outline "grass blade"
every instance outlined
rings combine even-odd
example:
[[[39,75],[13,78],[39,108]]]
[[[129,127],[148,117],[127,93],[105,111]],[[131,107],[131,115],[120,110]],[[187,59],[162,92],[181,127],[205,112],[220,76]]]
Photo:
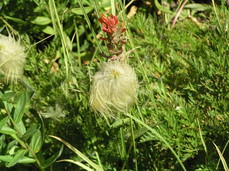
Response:
[[[64,144],[70,149],[74,152],[81,158],[91,166],[98,171],[103,171],[103,170],[100,166],[96,164],[87,157],[82,153],[70,144],[62,139],[58,137],[52,135],[48,135],[51,137],[56,139]]]
[[[214,146],[215,146],[218,153],[220,157],[220,159],[223,165],[225,171],[229,171],[229,169],[227,165],[226,161],[222,154],[217,145],[213,142]]]
[[[80,7],[82,10],[86,21],[88,26],[92,33],[95,40],[96,44],[99,49],[100,52],[102,52],[102,50],[100,46],[101,46],[99,43],[98,39],[96,38],[96,34],[92,26],[88,16],[85,10],[81,0],[78,1],[78,2],[80,6]]]
[[[201,140],[202,143],[206,154],[208,154],[207,148],[205,142],[203,138],[202,132],[200,126],[199,120],[197,119],[199,131],[200,136]]]
[[[64,60],[66,72],[66,76],[68,79],[69,73],[69,62],[71,66],[72,67],[69,55],[69,51],[67,47],[66,36],[64,34],[63,27],[60,21],[57,10],[56,5],[54,1],[55,0],[49,0],[49,7],[52,21],[54,29],[56,33],[56,34],[60,34],[61,41],[63,49],[64,56]]]
[[[222,151],[222,155],[223,155],[229,143],[229,140],[228,140]],[[216,169],[217,171],[220,163],[220,157],[217,163]]]
[[[69,162],[79,166],[84,169],[88,171],[92,171],[94,170],[85,165],[79,162],[73,160],[67,159],[62,159],[64,160],[60,160],[56,162]]]

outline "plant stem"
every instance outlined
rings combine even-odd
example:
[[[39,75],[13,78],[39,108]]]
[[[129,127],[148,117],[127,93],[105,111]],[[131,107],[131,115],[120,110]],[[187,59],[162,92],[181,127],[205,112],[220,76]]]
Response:
[[[172,29],[174,27],[177,20],[180,15],[180,14],[182,11],[182,10],[186,4],[189,0],[185,0],[183,4],[181,6],[176,14],[176,15],[172,23]]]

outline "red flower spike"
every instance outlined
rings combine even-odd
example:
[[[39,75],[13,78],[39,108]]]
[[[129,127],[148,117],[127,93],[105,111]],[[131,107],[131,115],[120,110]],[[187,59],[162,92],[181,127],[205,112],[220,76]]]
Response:
[[[118,28],[118,18],[115,16],[111,14],[110,17],[105,17],[103,13],[101,16],[102,17],[97,20],[103,25],[102,30],[107,33],[110,34],[114,33]]]
[[[104,14],[102,14],[100,18],[98,20],[102,25],[102,30],[106,33],[107,37],[105,39],[104,37],[100,37],[100,39],[106,41],[107,43],[106,45],[108,49],[110,54],[112,54],[112,56],[108,56],[103,54],[103,56],[112,60],[122,60],[124,57],[124,45],[125,45],[127,41],[126,39],[127,39],[123,33],[128,29],[124,28],[125,24],[123,23],[120,24],[118,18],[115,16],[111,14],[109,17],[104,16]]]

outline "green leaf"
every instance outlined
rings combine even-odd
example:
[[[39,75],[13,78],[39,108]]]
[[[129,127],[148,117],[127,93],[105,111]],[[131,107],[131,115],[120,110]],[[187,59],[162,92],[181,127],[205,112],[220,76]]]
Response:
[[[8,16],[4,16],[4,18],[8,19],[17,23],[24,24],[26,24],[26,22],[21,19],[13,17]]]
[[[31,126],[24,134],[22,138],[24,141],[28,141],[26,140],[33,135],[34,135],[34,134],[38,129],[37,130],[37,125],[34,124],[32,125]]]
[[[111,128],[116,128],[124,125],[130,122],[130,119],[128,118],[124,118],[126,119],[120,119],[114,122],[111,126]]]
[[[70,10],[72,11],[71,12],[78,15],[84,15],[83,9],[81,8],[74,8]],[[93,9],[93,7],[84,7],[85,12],[86,14],[92,11]]]
[[[140,137],[146,133],[146,132],[150,130],[144,127],[138,130],[134,131],[134,138],[136,139]],[[158,123],[154,123],[156,124],[148,125],[152,128],[153,128],[163,123],[164,122],[160,122]],[[125,135],[126,139],[131,138],[131,133],[127,133],[126,137]]]
[[[36,162],[34,161],[37,161],[32,158],[24,156],[23,158],[18,161],[18,163],[25,164],[32,163]]]
[[[6,117],[5,118],[1,120],[0,125],[0,131],[1,129],[6,123],[9,118],[8,116]]]
[[[12,110],[13,109],[13,105],[12,104],[5,101],[3,101],[5,108],[10,114]]]
[[[8,142],[5,141],[6,135],[2,134],[0,137],[0,148],[1,150],[4,149],[7,145],[8,147]]]
[[[34,116],[39,120],[37,121],[41,124],[38,126],[41,126],[41,130],[40,128],[42,135],[42,142],[44,140],[45,134],[45,127],[43,119],[41,115],[39,114],[38,113],[35,109],[31,108],[30,108],[29,112],[30,111],[33,115]]]
[[[72,50],[72,44],[70,39],[66,33],[64,32],[63,31],[63,36],[65,39],[66,44],[68,49],[71,50]]]
[[[47,25],[51,23],[51,19],[47,17],[41,16],[36,17],[33,21],[30,21],[34,24],[39,25]]]
[[[18,134],[11,134],[11,138],[12,136],[16,141],[20,143],[23,148],[27,148],[27,147],[24,141],[21,140],[17,135]]]
[[[15,153],[10,153],[10,151],[12,148],[18,144],[17,140],[13,140],[7,143],[7,149],[11,149],[9,150],[9,155],[11,155]]]
[[[9,91],[10,92],[5,92],[1,97],[2,100],[5,101],[9,100],[11,98],[15,95],[15,92]]]
[[[47,34],[52,35],[56,34],[55,33],[54,29],[50,26],[46,26],[42,31]]]
[[[161,11],[169,14],[173,14],[173,12],[166,8],[161,5],[158,1],[159,0],[154,0],[154,3],[157,8],[157,9]]]
[[[10,150],[8,146],[9,151],[7,152],[11,155],[14,155],[16,151],[18,148],[18,146],[16,145],[12,145],[14,146],[11,146]]]
[[[12,134],[17,134],[17,132],[13,129],[6,125],[5,125],[0,129],[0,133],[11,135]]]
[[[184,9],[185,8],[191,9],[199,11],[203,11],[213,8],[209,5],[203,4],[193,3],[191,4],[190,4],[185,5]]]
[[[19,161],[20,160],[21,160],[28,151],[29,150],[25,149],[23,150],[19,150],[16,154],[10,161],[6,166],[7,167],[11,167],[18,163]]]
[[[19,123],[21,120],[24,114],[25,107],[26,103],[26,98],[27,100],[26,95],[27,95],[24,91],[20,96],[18,101],[16,105],[15,112],[14,110],[14,115],[13,120],[14,118],[15,123]]]
[[[109,0],[102,0],[100,6],[99,4],[100,8],[105,8],[103,9],[107,10],[111,9],[111,1]]]
[[[18,129],[22,135],[23,134],[27,131],[26,130],[25,126],[22,120],[17,124]]]
[[[58,159],[62,153],[63,149],[63,145],[62,144],[60,151],[59,151],[46,160],[45,160],[43,164],[42,162],[42,168],[44,168],[44,169],[48,167]]]
[[[41,164],[45,162],[45,158],[43,153],[41,149],[38,153],[36,153],[37,158],[40,162],[42,168],[43,166],[42,165],[44,164]]]
[[[9,155],[0,155],[0,161],[8,162],[12,160],[13,157]]]
[[[42,138],[40,130],[35,131],[37,132],[32,136],[30,143],[30,147],[34,152],[35,153],[39,152],[40,149],[42,145]]]

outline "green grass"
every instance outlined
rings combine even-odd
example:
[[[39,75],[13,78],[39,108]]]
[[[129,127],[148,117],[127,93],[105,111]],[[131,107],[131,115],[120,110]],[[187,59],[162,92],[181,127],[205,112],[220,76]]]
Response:
[[[18,38],[19,34],[22,42],[27,48],[27,62],[24,75],[25,86],[19,83],[15,85],[2,86],[1,95],[0,132],[3,126],[7,125],[13,129],[18,126],[21,132],[27,132],[28,138],[24,136],[10,136],[12,132],[1,132],[0,139],[0,170],[58,170],[94,170],[143,170],[204,170],[208,171],[223,170],[228,167],[229,156],[228,147],[229,123],[228,100],[228,75],[229,33],[228,29],[229,11],[226,1],[212,2],[212,4],[205,4],[208,8],[201,6],[190,8],[184,8],[173,29],[169,20],[175,15],[165,12],[169,10],[160,5],[161,14],[152,11],[156,6],[139,3],[137,13],[130,19],[122,12],[125,8],[122,1],[103,1],[85,0],[64,2],[51,0],[47,1],[23,0],[16,2],[16,6],[12,8],[13,1],[9,0],[1,3],[0,33],[6,35],[10,32]],[[131,53],[129,63],[136,71],[139,82],[138,103],[127,113],[118,113],[118,119],[106,119],[90,109],[89,104],[89,91],[93,76],[99,69],[100,63],[107,61],[99,53],[107,53],[107,49],[104,43],[96,35],[102,32],[98,21],[99,15],[109,8],[126,24],[128,40],[126,51],[138,47],[135,51]],[[6,110],[13,106],[16,110],[21,97],[21,91],[29,94],[24,111],[23,124],[14,126],[14,120],[8,121]],[[26,148],[21,146],[20,142],[33,147],[30,151],[36,153],[32,155],[24,150],[26,157],[34,158],[39,162],[34,161],[28,164],[21,164],[16,158],[24,155],[18,150]],[[10,164],[2,159],[1,155],[13,156],[18,163],[10,168],[5,167]],[[35,137],[41,133],[41,147],[33,143]],[[170,11],[176,12],[181,4],[177,3],[178,7],[170,8]],[[37,130],[36,136],[32,135],[28,128]],[[44,17],[42,21],[34,20],[39,16]],[[53,135],[59,142],[48,136]],[[52,117],[42,117],[42,113]],[[66,145],[63,151],[61,142]],[[10,112],[15,116],[13,108]],[[16,92],[15,96],[11,91]]]

